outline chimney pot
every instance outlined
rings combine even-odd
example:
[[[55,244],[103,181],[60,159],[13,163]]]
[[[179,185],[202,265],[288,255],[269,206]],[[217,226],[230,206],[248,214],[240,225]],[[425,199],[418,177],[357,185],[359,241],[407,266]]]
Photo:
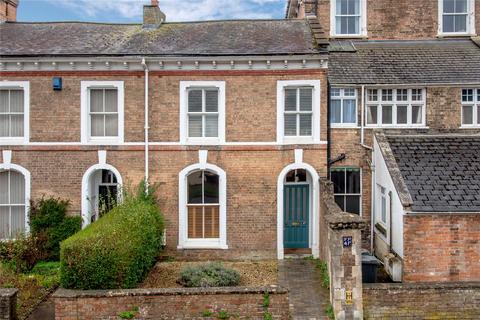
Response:
[[[151,0],[151,5],[153,6],[157,6],[158,8],[159,4],[158,0]]]
[[[19,2],[19,0],[0,0],[0,23],[9,22],[14,22],[16,21],[17,13],[17,9]]]

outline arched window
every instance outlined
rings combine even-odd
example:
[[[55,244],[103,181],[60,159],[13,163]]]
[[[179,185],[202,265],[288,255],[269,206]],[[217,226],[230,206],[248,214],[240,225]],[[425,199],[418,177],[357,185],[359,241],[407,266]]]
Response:
[[[26,177],[21,172],[14,170],[4,170],[0,169],[0,239],[15,239],[20,234],[26,232],[27,218],[27,204],[28,200],[26,184]]]
[[[179,173],[179,238],[178,249],[227,249],[226,238],[226,174],[222,169],[214,165],[206,163],[190,165]]]

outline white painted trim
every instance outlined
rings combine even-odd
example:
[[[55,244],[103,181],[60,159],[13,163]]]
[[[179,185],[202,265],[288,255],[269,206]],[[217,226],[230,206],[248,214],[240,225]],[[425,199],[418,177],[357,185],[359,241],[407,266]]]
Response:
[[[0,81],[0,89],[22,89],[24,93],[24,137],[0,137],[0,145],[8,145],[6,144],[15,145],[19,145],[28,144],[30,139],[30,121],[29,123],[30,117],[30,85],[29,81]]]
[[[226,172],[222,169],[215,165],[207,163],[196,163],[184,168],[179,174],[179,196],[178,200],[179,206],[179,226],[178,249],[228,249],[227,240],[227,214],[226,210],[227,202],[226,198],[227,189]],[[188,239],[188,234],[187,229],[188,225],[187,220],[187,179],[188,175],[199,170],[206,170],[214,173],[219,176],[219,199],[220,211],[219,222],[220,226],[219,239]]]
[[[475,15],[475,0],[467,0],[467,28],[466,32],[443,32],[443,6],[444,0],[438,0],[438,37],[463,36],[476,36]]]
[[[291,170],[300,169],[305,169],[310,175],[312,183],[311,185],[312,199],[311,211],[312,215],[310,229],[312,242],[311,243],[312,254],[315,258],[319,258],[319,220],[320,216],[319,209],[319,194],[320,190],[319,183],[319,176],[316,170],[311,165],[301,162],[303,163],[294,163],[287,166],[280,172],[277,182],[277,258],[280,260],[284,259],[284,239],[283,235],[284,229],[284,209],[283,205],[284,195],[284,182],[286,174]]]
[[[479,110],[480,106],[480,99],[477,98],[480,97],[480,88],[463,88],[460,95],[461,104],[461,108],[460,112],[461,116],[461,122],[460,129],[474,129],[480,127],[480,114]],[[464,114],[463,109],[467,106],[472,107],[472,124],[464,124]],[[473,90],[473,101],[471,102],[463,101],[463,90]]]
[[[81,206],[82,210],[81,214],[82,218],[82,228],[84,228],[90,224],[89,199],[88,199],[90,188],[89,184],[90,176],[98,170],[102,170],[103,169],[112,171],[116,175],[118,185],[120,186],[119,191],[123,183],[122,176],[118,170],[113,166],[106,163],[99,163],[94,165],[87,169],[82,178],[82,191]],[[99,154],[103,151],[99,151]]]
[[[225,81],[180,81],[180,124],[180,144],[203,145],[216,145],[225,143],[225,118],[226,102]],[[215,87],[219,89],[218,106],[218,138],[188,138],[188,121],[187,119],[188,109],[187,103],[188,103],[187,89],[194,87],[202,88],[209,87]]]
[[[340,91],[340,96],[335,96],[331,94],[332,90],[330,92],[330,101],[336,100],[341,102],[341,119],[343,122],[344,106],[344,100],[355,100],[355,122],[353,123],[349,122],[345,122],[335,123],[330,120],[331,128],[359,128],[358,121],[358,105],[359,99],[358,92],[357,88],[352,88],[338,87],[336,86],[331,88],[336,89]],[[353,96],[344,96],[345,89],[353,89],[356,94]],[[330,108],[332,108],[333,104],[330,104]],[[332,110],[330,110],[330,114],[332,114]]]
[[[284,81],[277,81],[277,140],[276,144],[320,144],[321,142],[320,138],[321,126],[320,118],[321,102],[321,93],[320,80],[288,80]],[[312,110],[313,114],[312,119],[312,136],[308,136],[284,137],[284,89],[289,86],[309,86],[313,87],[313,91]]]
[[[303,163],[303,149],[295,149],[294,151],[295,159],[295,163]]]
[[[331,37],[336,38],[364,38],[368,36],[367,25],[367,0],[359,0],[360,2],[360,33],[358,34],[337,34],[336,29],[336,0],[330,0],[330,33]]]
[[[219,144],[215,144],[212,146],[281,146],[286,145],[281,143],[273,142],[226,142]],[[79,142],[31,142],[25,145],[28,146],[83,146],[87,145],[96,146],[96,144],[86,144]],[[179,142],[171,142],[166,141],[162,142],[149,142],[149,145],[158,146],[180,146],[185,145]],[[125,146],[143,146],[146,144],[143,142],[123,142],[125,143],[110,144],[108,145]],[[320,141],[317,143],[310,143],[317,145],[326,145],[329,143],[326,141]],[[10,145],[16,145],[14,144],[7,144]]]
[[[2,150],[2,155],[3,163],[8,165],[11,164],[12,151],[10,150]]]
[[[124,81],[81,81],[81,91],[80,95],[81,101],[81,144],[104,145],[115,145],[124,143]],[[118,95],[118,137],[107,137],[103,138],[90,136],[89,104],[88,99],[88,88],[116,88]]]
[[[10,159],[11,157],[11,150],[3,150],[3,163],[0,163],[0,171],[7,171],[11,170],[16,171],[20,173],[24,176],[25,182],[25,233],[29,233],[30,230],[29,221],[30,199],[31,195],[31,175],[29,171],[25,168],[19,165],[13,164],[9,161],[4,160],[9,160],[7,155],[6,159],[5,156],[6,154],[10,153]]]

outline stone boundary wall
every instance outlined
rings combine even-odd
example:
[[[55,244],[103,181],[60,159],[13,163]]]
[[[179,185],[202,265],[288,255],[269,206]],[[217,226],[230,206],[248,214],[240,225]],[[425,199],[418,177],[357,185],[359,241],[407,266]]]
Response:
[[[15,320],[17,319],[16,314],[16,306],[18,289],[0,289],[0,320]]]
[[[207,310],[218,312],[223,310],[240,318],[263,319],[264,311],[263,305],[264,293],[269,293],[270,304],[268,308],[274,319],[289,319],[289,313],[288,290],[277,286],[269,286],[256,288],[238,287],[214,288],[177,288],[155,289],[105,290],[76,290],[58,289],[53,295],[55,306],[55,320],[91,319],[118,319],[119,313],[132,310],[138,308],[137,318],[144,319],[202,319],[202,313]]]
[[[363,293],[364,313],[365,319],[480,319],[480,282],[467,282],[463,283],[415,283],[363,284]]]

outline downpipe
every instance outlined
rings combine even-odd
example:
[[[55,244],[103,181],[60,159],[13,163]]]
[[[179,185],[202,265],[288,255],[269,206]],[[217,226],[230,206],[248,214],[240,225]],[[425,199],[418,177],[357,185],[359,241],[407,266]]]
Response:
[[[144,128],[145,136],[145,178],[144,176],[145,182],[145,191],[148,195],[149,179],[149,70],[144,57],[142,59],[141,64],[144,70],[145,87],[144,91],[145,95],[144,100],[144,110],[145,118],[144,122],[145,124]]]

